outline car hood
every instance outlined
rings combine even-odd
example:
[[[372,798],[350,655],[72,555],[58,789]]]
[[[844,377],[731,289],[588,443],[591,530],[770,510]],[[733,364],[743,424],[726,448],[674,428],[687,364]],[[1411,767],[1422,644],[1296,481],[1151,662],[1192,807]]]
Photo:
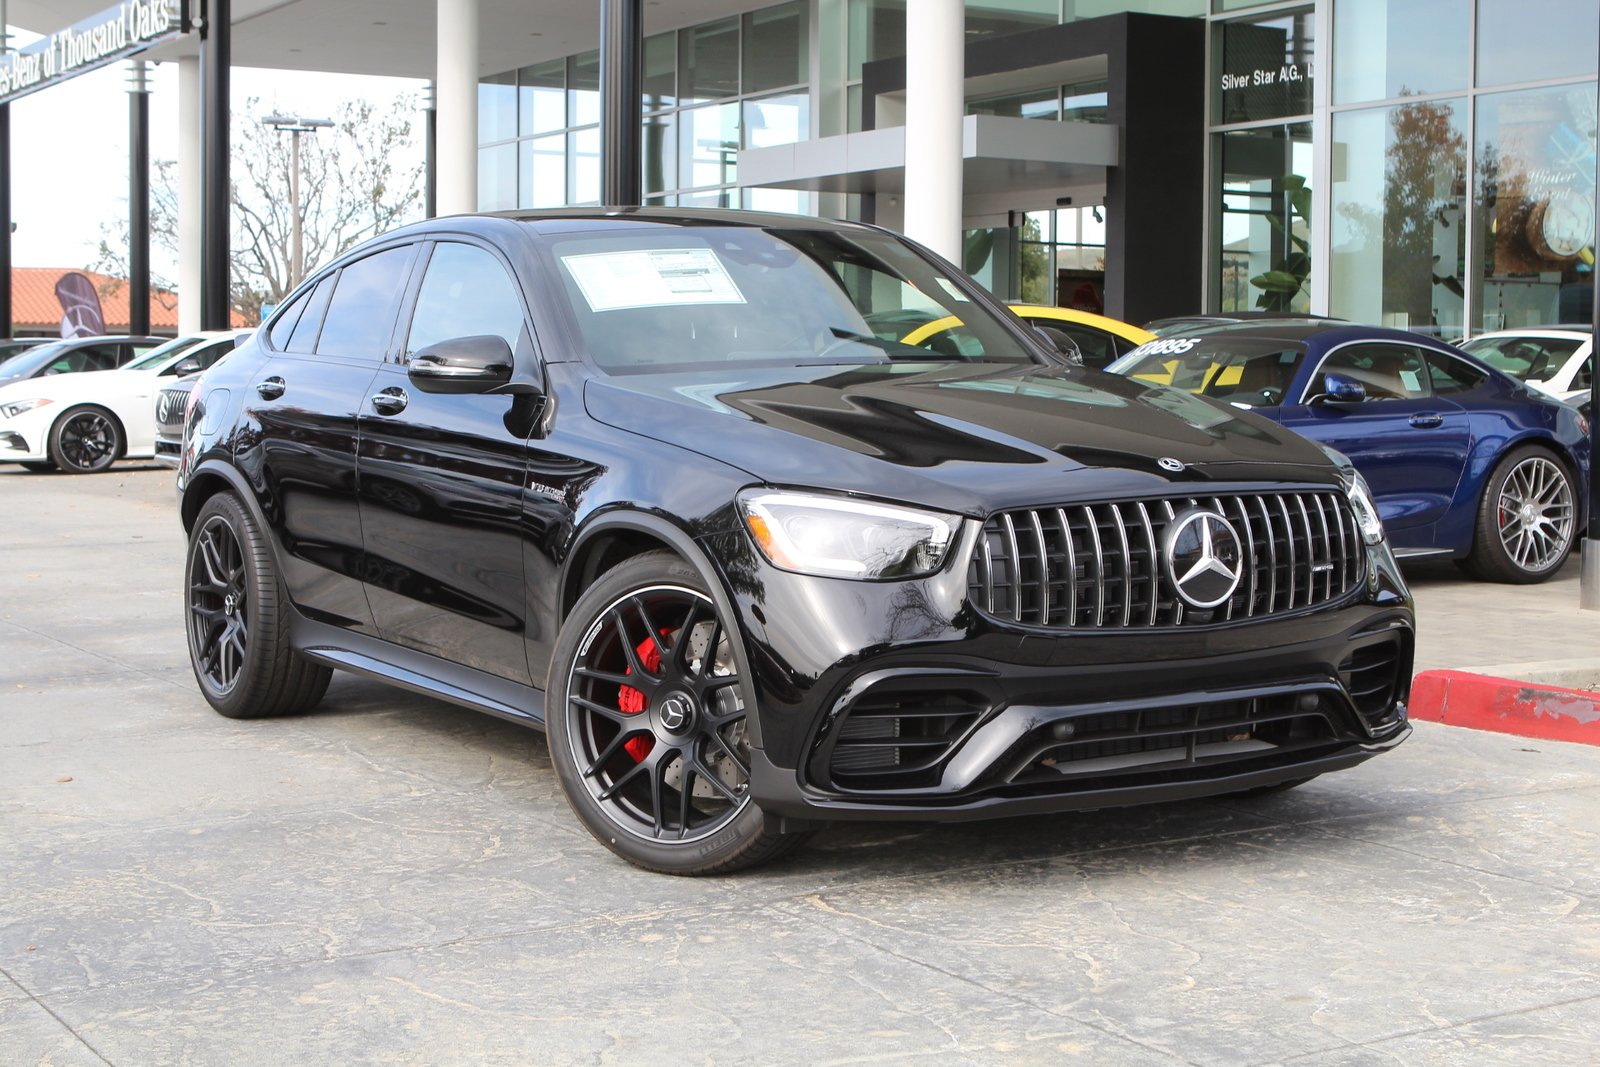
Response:
[[[152,371],[131,371],[124,368],[50,375],[0,383],[0,400],[31,399],[43,398],[57,400],[122,397],[151,394],[159,377]]]
[[[591,416],[606,424],[663,441],[738,467],[764,483],[806,486],[916,501],[976,516],[998,507],[1155,493],[1174,483],[1296,482],[1338,484],[1338,471],[1317,445],[1257,415],[1178,391],[1081,368],[956,363],[915,364],[617,375],[587,382],[584,401]]]

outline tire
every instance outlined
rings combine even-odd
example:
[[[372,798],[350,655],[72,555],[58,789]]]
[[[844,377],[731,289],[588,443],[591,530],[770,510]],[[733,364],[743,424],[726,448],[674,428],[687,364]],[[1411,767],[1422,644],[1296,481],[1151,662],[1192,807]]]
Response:
[[[202,694],[216,711],[229,718],[245,719],[307,712],[319,702],[329,685],[332,670],[298,656],[289,642],[289,611],[271,552],[259,527],[237,497],[224,491],[207,500],[192,526],[185,568],[185,607],[191,664]]]
[[[28,473],[48,473],[56,470],[55,464],[49,461],[25,461],[20,464]]]
[[[804,839],[769,829],[765,815],[748,794],[749,743],[745,729],[747,712],[731,644],[735,638],[720,617],[704,580],[694,568],[669,552],[653,552],[630,559],[600,577],[579,599],[559,633],[553,656],[546,716],[551,760],[572,809],[595,838],[626,861],[651,871],[679,875],[724,874],[771,860]]]
[[[70,409],[57,419],[50,432],[48,451],[52,463],[66,473],[73,474],[97,473],[110,467],[121,456],[125,444],[122,428],[114,416],[103,408],[86,405]]]
[[[1479,579],[1514,584],[1531,584],[1546,580],[1564,565],[1577,537],[1577,497],[1574,477],[1559,458],[1545,449],[1526,446],[1513,450],[1496,466],[1485,488],[1476,523],[1473,548],[1465,563],[1465,569]]]

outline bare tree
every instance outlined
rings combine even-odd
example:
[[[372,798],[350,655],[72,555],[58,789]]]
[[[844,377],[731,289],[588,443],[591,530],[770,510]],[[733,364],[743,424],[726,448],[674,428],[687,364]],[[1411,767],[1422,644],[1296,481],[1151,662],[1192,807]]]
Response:
[[[301,138],[301,188],[303,276],[362,240],[421,216],[424,178],[420,161],[407,165],[405,148],[412,142],[416,100],[408,94],[384,109],[368,101],[347,102],[337,109],[334,128]],[[289,197],[291,157],[290,137],[260,124],[265,110],[253,96],[235,117],[232,159],[232,223],[230,297],[233,307],[255,322],[263,305],[280,303],[290,290],[292,210]],[[151,189],[151,239],[169,261],[177,260],[176,163],[157,161]],[[106,225],[93,269],[121,277],[127,276],[127,221]],[[153,277],[153,285],[175,289],[168,278]]]

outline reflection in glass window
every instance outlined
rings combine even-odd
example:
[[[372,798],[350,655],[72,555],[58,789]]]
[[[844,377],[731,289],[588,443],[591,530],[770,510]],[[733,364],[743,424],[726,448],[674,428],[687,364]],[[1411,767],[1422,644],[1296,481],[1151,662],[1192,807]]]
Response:
[[[321,280],[310,294],[304,312],[300,316],[284,349],[291,352],[307,353],[314,352],[328,298],[334,286],[335,274],[330,274]]]
[[[1311,192],[1306,176],[1312,173],[1311,123],[1290,124],[1221,134],[1222,182],[1220,236],[1220,307],[1222,311],[1263,310],[1309,312]]]
[[[1591,0],[1548,0],[1544,4],[1531,5],[1524,0],[1478,0],[1477,59],[1478,85],[1492,85],[1596,74],[1600,33],[1600,5]]]
[[[556,207],[566,204],[566,188],[565,137],[560,134],[523,140],[520,144],[520,178],[519,207]]]
[[[483,78],[478,84],[478,141],[484,143],[505,140],[517,136],[517,103],[516,72],[512,71]]]
[[[648,193],[659,192],[676,186],[676,138],[677,114],[648,115],[643,122],[641,149],[642,153],[642,189]]]
[[[906,42],[905,13],[906,0],[850,0],[847,54],[848,81],[858,81],[862,76],[863,63],[904,55]]]
[[[1334,95],[1336,103],[1386,99],[1406,95],[1465,89],[1469,75],[1470,0],[1341,0],[1334,8]]]
[[[1057,88],[1052,87],[1025,93],[969,101],[966,110],[968,114],[1055,120],[1060,117],[1060,103]]]
[[[745,147],[758,148],[789,144],[804,140],[808,135],[809,93],[797,93],[744,101],[743,109],[743,123]]]
[[[1333,151],[1336,161],[1331,219],[1332,314],[1349,320],[1404,328],[1433,327],[1447,340],[1462,336],[1466,237],[1465,202],[1467,156],[1464,101],[1418,102],[1334,115]]]
[[[646,38],[643,51],[643,62],[642,107],[647,112],[677,105],[676,80],[677,56],[677,35],[673,31]]]
[[[318,355],[352,356],[380,360],[384,358],[413,251],[411,246],[403,246],[372,254],[348,264],[339,272],[316,347]]]
[[[733,183],[735,179],[737,152],[740,144],[738,103],[685,110],[679,113],[680,133],[680,185],[685,188]]]
[[[748,93],[802,84],[808,80],[808,9],[803,0],[798,0],[744,15],[743,58],[743,92]]]
[[[520,297],[510,276],[496,257],[482,248],[448,241],[435,246],[420,289],[405,349],[407,356],[433,344],[462,337],[485,335],[502,337],[515,352],[523,325],[524,315]]]
[[[517,207],[517,166],[518,146],[514,141],[480,149],[478,173],[478,209],[482,211],[495,211],[511,209]]]
[[[600,119],[599,78],[599,56],[597,50],[567,58],[568,95],[568,122],[572,127],[598,123]]]
[[[1062,92],[1061,117],[1063,121],[1075,122],[1108,123],[1108,96],[1109,84],[1104,79],[1064,86]]]
[[[1462,349],[1495,368],[1524,381],[1542,382],[1556,374],[1586,341],[1579,336],[1561,338],[1533,335],[1489,335],[1475,338],[1460,345]]]
[[[799,190],[768,188],[747,188],[742,191],[743,206],[750,210],[795,214],[808,214],[809,204],[807,194]]]
[[[1312,111],[1313,18],[1309,9],[1303,12],[1277,14],[1256,20],[1220,24],[1216,64],[1219,91],[1213,97],[1219,113],[1213,117],[1220,123],[1234,123],[1307,114]]]
[[[1411,346],[1388,344],[1358,344],[1340,348],[1324,361],[1320,369],[1321,383],[1313,383],[1313,389],[1326,392],[1326,377],[1332,373],[1358,382],[1365,388],[1367,401],[1399,400],[1426,397],[1431,390],[1428,372],[1420,352]]]
[[[685,102],[696,102],[738,95],[739,89],[739,18],[733,17],[679,31],[679,92]]]
[[[547,133],[564,127],[566,120],[565,87],[565,62],[559,59],[522,69],[518,74],[519,88],[519,130],[522,135]]]
[[[1595,252],[1595,84],[1588,84],[1479,96],[1477,102],[1475,207],[1484,239],[1475,276],[1481,330],[1591,321]]]
[[[568,202],[572,204],[598,203],[600,196],[600,133],[598,127],[591,127],[587,129],[574,131],[568,135]]]

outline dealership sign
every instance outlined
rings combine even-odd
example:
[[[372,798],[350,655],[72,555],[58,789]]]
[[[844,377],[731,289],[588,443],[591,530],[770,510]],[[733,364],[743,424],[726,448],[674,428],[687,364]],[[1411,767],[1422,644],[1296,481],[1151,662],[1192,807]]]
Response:
[[[180,0],[128,0],[45,37],[28,47],[0,56],[0,104],[134,54],[184,33],[185,26]]]

